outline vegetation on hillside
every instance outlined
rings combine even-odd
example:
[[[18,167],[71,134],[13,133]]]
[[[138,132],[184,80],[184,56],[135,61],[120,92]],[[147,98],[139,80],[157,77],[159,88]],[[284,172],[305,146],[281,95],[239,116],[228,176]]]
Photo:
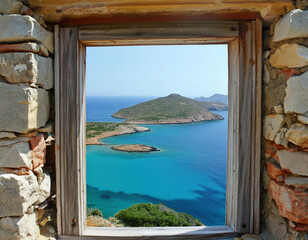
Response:
[[[128,125],[127,123],[123,123],[105,122],[87,122],[86,125],[86,138],[91,138],[96,136],[97,135],[101,134],[102,132],[113,131],[119,126],[122,125]]]
[[[112,115],[113,117],[127,119],[130,121],[137,121],[146,122],[157,121],[157,122],[166,120],[175,119],[203,118],[203,117],[209,120],[222,119],[220,115],[209,112],[206,104],[182,96],[177,94],[170,94],[169,96],[156,99],[138,104],[128,108],[124,108]]]
[[[201,226],[202,224],[200,220],[194,218],[190,215],[182,212],[177,212],[173,209],[169,208],[162,204],[155,205],[151,203],[142,203],[138,204],[135,204],[128,208],[124,210],[119,211],[115,216],[116,220],[117,219],[126,226],[135,227],[144,227],[165,226]]]
[[[218,102],[198,102],[198,104],[208,110],[228,110],[228,105],[226,103]]]

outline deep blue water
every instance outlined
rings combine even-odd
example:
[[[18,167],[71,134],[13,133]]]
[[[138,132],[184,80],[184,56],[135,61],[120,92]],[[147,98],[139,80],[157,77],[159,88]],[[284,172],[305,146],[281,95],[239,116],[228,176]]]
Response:
[[[152,125],[143,125],[150,128],[150,132],[132,134],[112,137],[103,139],[103,143],[114,144],[132,144],[136,143],[150,145],[159,148],[161,152],[141,153],[129,153],[112,150],[109,146],[97,145],[87,146],[87,203],[89,207],[95,207],[100,209],[105,217],[112,216],[120,210],[128,207],[133,204],[149,202],[156,203],[163,203],[177,211],[186,212],[199,219],[206,225],[225,225],[225,202],[227,151],[227,111],[216,111],[226,119],[224,120],[190,124]],[[101,98],[87,97],[87,121],[95,121],[99,122],[108,121],[121,121],[111,117],[111,114],[124,107],[128,107],[153,98],[119,98],[111,97]]]

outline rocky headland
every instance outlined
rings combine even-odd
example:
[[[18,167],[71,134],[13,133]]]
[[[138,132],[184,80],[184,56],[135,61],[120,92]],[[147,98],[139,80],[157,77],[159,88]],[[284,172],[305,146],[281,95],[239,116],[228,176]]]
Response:
[[[113,149],[118,151],[135,152],[147,152],[160,151],[159,149],[154,147],[141,144],[128,144],[126,145],[117,145],[110,147]]]
[[[127,134],[131,134],[133,133],[150,131],[150,129],[145,127],[139,126],[133,124],[121,123],[111,123],[101,122],[98,122],[94,123],[87,123],[87,131],[86,136],[87,134],[86,143],[88,145],[104,145],[99,140],[104,138],[121,135]]]
[[[125,123],[144,124],[179,124],[199,122],[204,121],[221,120],[224,118],[218,114],[209,111],[209,108],[213,109],[223,107],[219,105],[227,105],[222,103],[214,103],[216,104],[199,102],[189,98],[184,97],[178,94],[171,94],[166,97],[159,98],[149,101],[138,104],[131,107],[121,109],[112,115],[113,117],[122,119],[126,119]]]

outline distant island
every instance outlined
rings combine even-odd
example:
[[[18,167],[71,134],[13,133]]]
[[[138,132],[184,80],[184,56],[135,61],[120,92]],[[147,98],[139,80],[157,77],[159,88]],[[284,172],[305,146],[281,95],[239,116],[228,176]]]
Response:
[[[111,148],[118,151],[135,152],[146,152],[161,151],[158,148],[141,144],[128,144],[124,145],[120,145],[112,146]]]
[[[228,101],[228,95],[219,94],[215,94],[209,97],[199,97],[194,99],[201,102],[213,102],[226,103],[227,105]],[[214,110],[213,108],[212,110]]]
[[[111,115],[116,118],[125,119],[127,123],[152,124],[174,124],[191,123],[205,121],[217,120],[221,120],[224,118],[218,114],[209,111],[209,109],[214,110],[221,110],[225,108],[227,104],[221,103],[205,103],[201,102],[188,98],[182,96],[178,94],[171,94],[166,97],[159,98],[149,101],[138,104],[131,107],[121,109],[117,112]]]

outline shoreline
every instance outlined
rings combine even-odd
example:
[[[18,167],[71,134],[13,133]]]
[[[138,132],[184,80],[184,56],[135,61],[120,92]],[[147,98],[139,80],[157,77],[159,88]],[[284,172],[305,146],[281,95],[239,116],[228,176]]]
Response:
[[[113,131],[102,132],[102,133],[93,137],[89,138],[86,139],[86,145],[107,145],[99,141],[102,139],[110,137],[123,135],[127,134],[131,134],[141,132],[145,132],[152,131],[148,128],[139,126],[133,127],[134,126],[127,127],[129,126],[124,127],[122,126],[121,128],[117,128]]]

